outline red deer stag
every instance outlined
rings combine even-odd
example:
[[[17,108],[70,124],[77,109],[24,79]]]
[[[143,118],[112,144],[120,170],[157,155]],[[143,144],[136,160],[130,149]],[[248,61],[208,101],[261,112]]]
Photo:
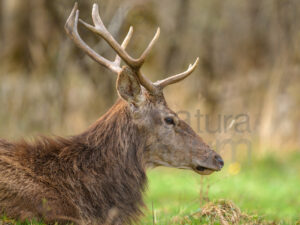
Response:
[[[118,75],[116,87],[120,98],[111,109],[86,131],[78,135],[67,138],[42,138],[32,143],[23,141],[12,143],[0,139],[0,211],[9,217],[21,220],[36,218],[51,224],[57,222],[65,224],[71,221],[77,224],[130,224],[137,221],[142,213],[140,209],[143,205],[142,195],[146,185],[146,169],[161,166],[173,167],[183,169],[190,169],[200,174],[208,175],[215,171],[219,171],[224,165],[222,158],[214,151],[183,121],[168,107],[163,94],[163,89],[167,86],[183,80],[193,72],[198,63],[198,59],[184,72],[153,83],[143,75],[140,69],[159,35],[159,29],[146,49],[138,59],[132,58],[125,50],[132,33],[132,27],[121,45],[112,37],[103,24],[98,11],[98,6],[94,4],[92,12],[93,26],[79,20],[79,11],[76,3],[65,25],[66,31],[76,45],[97,62],[113,71]],[[78,20],[87,28],[101,37],[108,43],[117,54],[116,60],[112,62],[99,55],[83,41],[77,31]],[[121,59],[125,62],[126,66],[120,67]]]

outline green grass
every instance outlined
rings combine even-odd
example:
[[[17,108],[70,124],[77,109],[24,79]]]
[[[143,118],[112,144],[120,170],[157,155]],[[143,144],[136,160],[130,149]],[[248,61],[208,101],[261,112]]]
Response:
[[[300,154],[294,154],[291,156],[282,160],[271,157],[245,164],[234,164],[228,165],[220,172],[202,178],[198,175],[190,171],[186,171],[164,168],[155,169],[148,172],[149,182],[149,189],[145,197],[148,208],[146,212],[146,217],[142,220],[142,224],[153,224],[153,214],[155,214],[156,224],[175,224],[176,218],[189,216],[198,211],[201,211],[202,206],[209,201],[215,201],[219,199],[231,200],[240,208],[242,212],[251,215],[257,215],[267,220],[274,221],[279,224],[295,224],[300,218]],[[203,224],[208,222],[202,222],[198,219],[189,224]],[[152,212],[152,202],[154,212]]]
[[[241,217],[239,224],[260,224],[267,221],[273,222],[263,224],[296,224],[300,217],[300,154],[294,154],[284,158],[267,157],[262,160],[254,160],[250,163],[232,164],[227,165],[222,171],[211,175],[203,177],[191,171],[165,168],[159,168],[148,171],[149,185],[148,190],[145,194],[145,200],[149,209],[145,209],[145,216],[140,223],[144,225],[149,225],[153,224],[153,215],[155,215],[155,225],[182,224],[187,224],[191,225],[202,224],[222,224],[220,219],[213,220],[215,207],[227,207],[225,210],[229,217],[233,217],[232,212],[240,210],[245,217]],[[209,216],[203,217],[202,214],[206,210],[211,210]]]

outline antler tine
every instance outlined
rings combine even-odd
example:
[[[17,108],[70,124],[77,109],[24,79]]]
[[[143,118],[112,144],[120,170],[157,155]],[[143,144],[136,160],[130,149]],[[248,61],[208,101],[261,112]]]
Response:
[[[145,60],[145,59],[148,55],[153,47],[155,43],[158,39],[160,35],[160,28],[158,27],[156,32],[153,38],[143,53],[138,60],[141,64],[142,65]]]
[[[180,74],[174,75],[163,80],[155,82],[155,86],[156,86],[160,89],[162,89],[171,84],[177,83],[178,82],[184,79],[190,75],[195,69],[197,66],[199,62],[199,56],[194,63],[193,65],[190,64],[188,69]]]
[[[142,74],[140,70],[138,70],[137,74],[140,82],[149,92],[154,94],[157,93],[158,89],[155,86],[152,81],[150,81],[147,77]],[[145,59],[148,55],[150,51],[153,47],[155,43],[158,39],[160,34],[160,29],[159,26],[156,32],[156,33],[151,41],[141,56],[138,60],[140,63],[141,66],[144,63]]]
[[[99,9],[98,4],[94,3],[93,6],[92,13],[92,17],[94,24],[96,28],[102,29],[107,32],[107,30],[103,23],[101,18],[99,14]]]
[[[125,50],[132,36],[133,32],[133,28],[134,27],[130,26],[129,30],[126,36],[121,45],[122,49],[124,49]],[[120,66],[121,62],[121,57],[117,54],[114,62],[116,66],[117,65]]]
[[[111,70],[116,73],[119,73],[121,70],[121,68],[110,61],[101,56],[92,49],[83,41],[78,32],[78,26],[79,14],[78,5],[76,2],[69,17],[66,22],[65,27],[66,32],[70,38],[74,41],[74,43],[93,59],[100,64]]]

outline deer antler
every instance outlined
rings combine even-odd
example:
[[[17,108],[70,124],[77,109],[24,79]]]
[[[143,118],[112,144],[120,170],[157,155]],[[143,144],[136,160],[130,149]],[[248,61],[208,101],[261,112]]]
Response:
[[[66,22],[65,27],[66,32],[69,36],[79,48],[83,49],[86,54],[87,54],[93,59],[97,62],[114,72],[119,73],[121,70],[120,66],[117,65],[101,56],[88,46],[82,39],[79,34],[77,29],[78,25],[79,13],[78,7],[78,3],[75,3],[74,7],[69,17]]]
[[[189,68],[184,72],[170,77],[164,80],[153,83],[146,77],[142,74],[140,70],[146,58],[149,54],[155,43],[159,37],[160,33],[160,28],[158,28],[156,33],[153,38],[139,58],[136,59],[131,57],[125,50],[131,38],[134,29],[130,27],[129,31],[122,44],[120,45],[109,32],[103,23],[99,14],[98,4],[93,5],[92,13],[92,17],[94,25],[91,25],[79,19],[79,14],[78,5],[79,4],[75,3],[74,7],[65,25],[65,29],[67,33],[77,46],[80,48],[93,59],[100,64],[104,66],[114,72],[118,74],[122,71],[122,68],[120,67],[121,59],[134,71],[141,85],[143,85],[150,93],[155,94],[159,92],[165,87],[171,84],[178,82],[182,80],[192,73],[195,69],[198,63],[198,57],[194,64],[189,66]],[[84,42],[80,36],[78,32],[78,21],[84,25],[84,26],[104,39],[113,49],[117,54],[115,61],[111,61],[103,57],[97,53]]]
[[[174,75],[167,78],[166,79],[155,82],[155,86],[160,87],[158,88],[162,89],[167,86],[171,84],[177,83],[178,82],[184,79],[190,75],[195,69],[197,66],[199,62],[199,57],[197,57],[197,58],[193,65],[191,64],[190,64],[188,69],[185,71],[179,74]]]
[[[91,25],[79,19],[79,15],[78,4],[76,3],[66,23],[65,28],[66,32],[78,47],[82,49],[86,53],[97,62],[109,69],[118,74],[121,72],[120,63],[120,59],[123,59],[128,66],[134,71],[135,71],[141,84],[148,90],[151,92],[155,92],[155,88],[152,82],[142,75],[140,68],[144,62],[146,58],[153,46],[155,42],[158,38],[160,33],[159,27],[154,37],[146,49],[141,56],[137,60],[128,55],[125,49],[131,37],[133,29],[131,27],[128,33],[121,46],[118,43],[113,37],[107,30],[102,21],[100,17],[97,4],[93,5],[92,15],[94,26]],[[117,53],[116,61],[112,62],[101,56],[92,49],[83,41],[78,32],[78,20],[86,27],[93,32],[101,36]]]

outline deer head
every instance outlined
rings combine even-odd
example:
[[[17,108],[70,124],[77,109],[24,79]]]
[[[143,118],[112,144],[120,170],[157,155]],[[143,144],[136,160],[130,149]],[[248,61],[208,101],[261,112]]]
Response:
[[[182,120],[168,107],[163,94],[163,89],[169,85],[179,82],[189,76],[195,69],[198,64],[199,58],[184,72],[153,83],[141,72],[141,68],[146,58],[160,34],[159,27],[154,37],[140,57],[136,59],[131,57],[125,50],[126,47],[132,35],[133,30],[131,26],[121,46],[108,31],[100,18],[97,4],[93,4],[92,17],[94,25],[91,25],[79,19],[79,11],[76,3],[66,23],[65,28],[67,33],[77,46],[93,59],[100,64],[114,72],[118,75],[117,82],[117,90],[120,97],[126,102],[131,115],[132,120],[137,126],[140,133],[144,135],[145,139],[144,160],[147,167],[164,166],[193,170],[200,174],[209,174],[215,171],[219,171],[223,167],[224,163],[221,157],[214,151]],[[77,30],[78,22],[82,24],[88,29],[103,38],[112,48],[117,54],[115,61],[109,61],[98,54],[83,41]],[[121,59],[125,62],[126,66],[120,67]]]

